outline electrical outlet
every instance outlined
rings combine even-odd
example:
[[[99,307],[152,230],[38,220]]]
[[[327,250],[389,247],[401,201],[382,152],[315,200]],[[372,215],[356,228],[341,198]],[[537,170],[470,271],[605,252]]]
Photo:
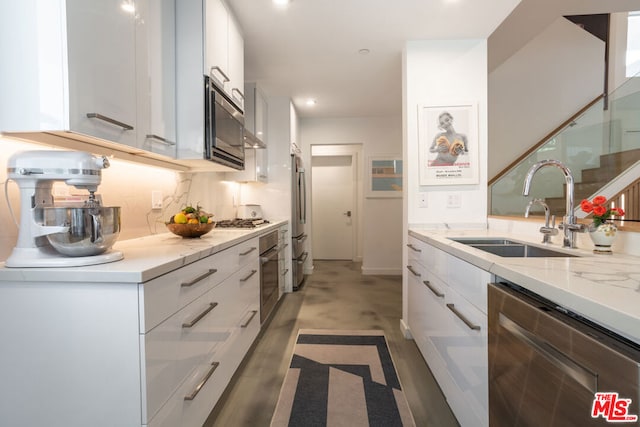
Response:
[[[447,208],[460,208],[461,206],[461,194],[457,193],[452,193],[447,195]]]
[[[427,194],[426,192],[423,192],[419,193],[419,207],[422,208],[426,208],[428,207]]]
[[[155,190],[151,192],[151,199],[152,209],[162,209],[163,205],[163,201],[162,192],[159,190]]]

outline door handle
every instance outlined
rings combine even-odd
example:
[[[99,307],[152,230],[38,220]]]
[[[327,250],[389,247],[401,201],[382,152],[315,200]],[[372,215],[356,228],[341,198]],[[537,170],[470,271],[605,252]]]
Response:
[[[349,210],[345,212],[342,214],[348,217],[351,217],[352,215],[351,211]]]

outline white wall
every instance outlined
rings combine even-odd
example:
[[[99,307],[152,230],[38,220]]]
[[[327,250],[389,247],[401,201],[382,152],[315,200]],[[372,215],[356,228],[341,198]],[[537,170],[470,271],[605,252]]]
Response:
[[[408,41],[403,54],[403,113],[405,176],[405,191],[404,206],[406,222],[403,231],[403,243],[407,240],[406,233],[410,225],[422,224],[442,227],[444,220],[453,227],[486,226],[487,218],[487,105],[487,40],[482,40]],[[478,139],[475,143],[479,150],[480,183],[476,185],[419,187],[419,164],[418,105],[460,105],[471,101],[478,104]],[[446,204],[448,195],[453,193],[460,195],[461,208],[447,209]],[[429,207],[420,207],[418,200],[423,194]],[[407,295],[407,277],[403,274],[403,295]],[[403,298],[403,319],[407,316],[407,298]],[[403,261],[406,266],[406,250]]]
[[[489,129],[488,176],[493,177],[529,148],[603,92],[604,88],[604,42],[598,39],[564,18],[558,18],[541,33],[489,74]]]
[[[363,164],[366,165],[366,160],[369,156],[386,155],[399,155],[402,151],[402,131],[400,116],[396,117],[373,117],[330,119],[300,119],[300,138],[304,152],[311,152],[311,146],[362,144],[363,150]],[[402,198],[376,199],[362,198],[359,219],[360,228],[358,232],[362,243],[358,253],[362,256],[362,274],[402,274]],[[366,176],[364,166],[360,171],[361,182],[365,181]]]
[[[445,41],[412,41],[407,43],[404,55],[404,93],[405,165],[407,180],[407,219],[409,224],[437,224],[441,226],[456,224],[486,223],[487,205],[487,69],[486,65],[487,53],[486,40],[467,40]],[[469,141],[469,145],[478,148],[479,183],[474,185],[419,186],[419,145],[422,143],[419,138],[418,105],[433,106],[464,105],[474,102],[478,107],[478,126],[477,133],[478,141]],[[455,208],[446,207],[450,195],[458,196],[461,202],[460,206]],[[418,200],[423,194],[428,207],[420,207]]]

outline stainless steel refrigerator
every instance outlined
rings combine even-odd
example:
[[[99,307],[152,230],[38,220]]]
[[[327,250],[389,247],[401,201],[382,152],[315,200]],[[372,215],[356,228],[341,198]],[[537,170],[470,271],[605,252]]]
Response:
[[[292,252],[293,290],[298,290],[302,284],[304,279],[304,263],[308,256],[308,252],[304,251],[304,243],[307,237],[305,233],[305,225],[307,217],[306,198],[305,171],[302,165],[302,159],[296,155],[292,155],[292,214],[291,218],[292,240]]]

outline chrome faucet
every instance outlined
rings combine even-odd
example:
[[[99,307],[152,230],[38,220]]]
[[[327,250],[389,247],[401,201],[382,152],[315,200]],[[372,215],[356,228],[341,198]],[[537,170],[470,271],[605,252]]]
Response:
[[[550,210],[548,206],[543,199],[536,199],[531,200],[528,204],[525,211],[525,218],[528,218],[531,207],[535,204],[539,204],[544,208],[545,218],[545,225],[538,230],[543,234],[543,238],[542,243],[551,243],[550,237],[558,234],[558,231],[555,227],[555,215],[550,215]],[[549,223],[551,218],[551,224]]]
[[[586,231],[586,227],[582,224],[577,224],[574,212],[574,180],[570,169],[561,162],[557,160],[543,160],[533,164],[527,173],[524,184],[523,192],[523,196],[528,196],[532,179],[536,172],[541,168],[547,166],[554,166],[559,168],[562,172],[565,178],[566,186],[566,211],[562,222],[558,227],[564,231],[563,243],[563,247],[576,248],[576,233]]]

